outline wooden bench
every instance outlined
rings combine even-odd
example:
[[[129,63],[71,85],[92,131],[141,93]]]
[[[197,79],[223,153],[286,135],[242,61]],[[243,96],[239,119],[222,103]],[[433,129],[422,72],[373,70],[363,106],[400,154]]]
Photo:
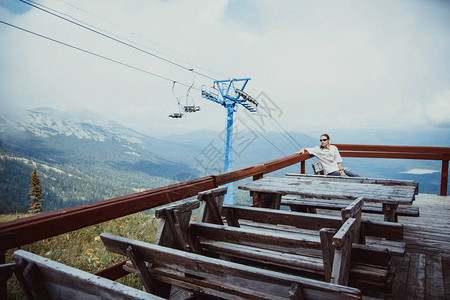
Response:
[[[315,230],[314,234],[276,229],[272,230],[256,227],[235,228],[218,224],[187,222],[179,226],[169,225],[169,220],[164,216],[171,215],[170,211],[179,211],[187,207],[198,207],[195,200],[178,206],[175,204],[165,208],[163,212],[157,212],[157,216],[163,218],[162,224],[166,229],[158,230],[162,234],[173,237],[180,236],[180,233],[172,232],[173,228],[188,228],[188,232],[183,234],[187,238],[179,239],[172,239],[170,243],[166,243],[169,239],[163,236],[157,236],[156,242],[165,246],[229,260],[249,265],[279,270],[322,280],[331,281],[331,271],[333,262],[324,263],[324,257],[334,257],[331,235],[329,239],[322,240],[318,230],[329,225],[337,228],[328,229],[335,233],[342,225],[342,219],[330,218],[308,214],[301,214],[294,217],[307,223]],[[384,281],[388,274],[387,270],[391,255],[387,249],[381,247],[355,244],[353,253],[355,267],[351,269],[350,273],[353,278],[361,278],[368,282],[373,281]],[[213,205],[204,204],[201,214],[201,221],[206,219],[222,221],[219,212],[211,213],[211,207],[215,209],[221,206],[214,197],[202,197],[212,193],[206,193],[198,197],[207,201],[214,201]],[[259,212],[260,217],[274,216],[269,219],[276,220],[278,215],[281,219],[293,220],[290,216],[291,212],[285,212],[256,208],[247,208],[250,213]],[[360,203],[349,216],[358,218],[351,230],[360,228],[360,209],[363,201],[354,201]],[[189,240],[192,244],[186,247],[182,246],[184,240]],[[239,214],[242,210],[236,211],[232,205],[228,210]],[[329,243],[330,247],[322,248],[324,243]],[[342,272],[342,276],[348,277],[349,273]],[[315,218],[313,222],[301,219],[305,217],[311,221]],[[386,264],[382,268],[378,267],[382,263]],[[223,205],[223,211],[229,206]],[[345,246],[352,248],[352,244]],[[347,282],[348,278],[341,281]],[[238,226],[240,221],[236,220]]]
[[[296,196],[283,196],[281,199],[281,205],[289,206],[292,211],[305,211],[312,208],[317,209],[340,210],[346,207],[350,202],[345,200],[328,200],[320,199],[304,198]],[[419,208],[415,206],[405,206],[399,205],[395,213],[396,218],[400,216],[419,217]],[[365,213],[380,214],[384,214],[382,205],[379,203],[365,203],[361,210]]]
[[[159,297],[121,284],[80,270],[51,260],[23,250],[18,250],[14,252],[14,260],[16,261],[15,274],[24,292],[28,299],[77,299],[81,300],[92,299],[163,299]]]
[[[367,244],[353,243],[351,258],[352,262],[352,282],[357,284],[364,281],[364,277],[369,277],[379,287],[389,288],[392,277],[394,271],[389,269],[391,258],[394,254],[401,256],[405,253],[405,245],[403,241],[403,224],[382,221],[362,220],[361,213],[362,201],[356,201],[341,211],[341,218],[333,216],[310,214],[252,207],[222,205],[219,199],[211,197],[198,197],[203,200],[201,215],[206,216],[214,215],[209,211],[222,206],[222,211],[213,214],[216,215],[221,214],[229,225],[237,227],[252,228],[259,230],[271,231],[276,235],[282,232],[290,232],[317,239],[320,231],[322,250],[321,256],[303,260],[309,262],[314,261],[315,265],[309,267],[317,272],[317,265],[323,265],[319,272],[325,272],[326,281],[331,281],[331,269],[333,253],[327,255],[324,246],[331,244],[333,234],[342,227],[343,222],[352,217],[356,217],[355,235],[355,242],[365,243],[367,238]],[[210,221],[214,223],[217,218],[212,219],[205,217],[200,221]],[[394,241],[379,239],[388,237]],[[236,257],[240,255],[239,251],[234,251]],[[214,205],[208,205],[208,201],[214,202]],[[370,266],[376,266],[372,270]],[[371,271],[372,275],[368,276]]]
[[[361,299],[361,293],[359,289],[329,283],[249,266],[188,252],[146,243],[103,233],[101,239],[109,251],[127,256],[131,259],[146,290],[164,297],[169,296],[171,284],[200,294],[228,299]]]

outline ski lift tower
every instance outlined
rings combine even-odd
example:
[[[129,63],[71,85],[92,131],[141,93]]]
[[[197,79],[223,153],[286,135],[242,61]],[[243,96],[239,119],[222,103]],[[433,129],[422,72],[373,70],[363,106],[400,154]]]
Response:
[[[251,112],[257,112],[258,103],[254,98],[243,92],[244,89],[248,82],[252,78],[244,78],[242,79],[218,80],[214,81],[213,87],[208,91],[206,90],[206,86],[202,86],[202,97],[221,105],[227,109],[227,131],[225,147],[224,173],[232,169],[232,145],[233,123],[233,114],[237,109],[239,104],[241,105]],[[228,191],[223,202],[226,204],[233,204],[233,187],[232,183],[228,183]]]

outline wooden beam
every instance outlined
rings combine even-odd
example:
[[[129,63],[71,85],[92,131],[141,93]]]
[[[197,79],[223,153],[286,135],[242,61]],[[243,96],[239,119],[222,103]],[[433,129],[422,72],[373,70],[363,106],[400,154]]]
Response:
[[[308,154],[294,154],[289,156],[288,156],[278,159],[273,160],[265,163],[266,169],[264,173],[265,174],[281,169],[300,162],[310,158],[311,156]]]
[[[107,279],[109,279],[114,281],[125,276],[129,274],[129,272],[125,271],[123,268],[126,262],[126,260],[123,261],[118,263],[105,269],[99,271],[93,274]]]
[[[7,299],[7,279],[5,280],[1,280],[0,278],[0,299]],[[5,252],[0,252],[0,264],[5,264],[6,260],[5,259]]]
[[[356,220],[353,218],[349,218],[338,231],[333,238],[333,245],[335,248],[335,253],[332,271],[331,280],[332,283],[337,284],[347,285],[350,273],[351,259],[352,243],[354,239]]]
[[[440,195],[443,196],[447,196],[448,180],[449,162],[449,160],[443,160],[442,163],[441,180],[441,184]]]
[[[214,177],[209,176],[163,187],[143,192],[93,203],[41,214],[0,224],[0,252],[36,241],[106,221],[152,208],[197,195],[199,192],[210,189],[215,187]]]
[[[217,175],[214,176],[216,185],[218,186],[222,185],[252,176],[259,174],[261,174],[265,172],[266,166],[263,164],[258,164],[248,167],[242,168],[240,169],[227,172]]]
[[[392,152],[381,152],[359,151],[339,151],[342,157],[349,157],[372,158],[384,158],[407,159],[431,160],[450,160],[450,154],[440,154],[418,153],[414,153]]]
[[[224,225],[223,224],[220,213],[222,209],[223,202],[225,195],[227,192],[227,187],[225,186],[199,193],[197,198],[202,202],[202,206],[200,211],[199,220],[202,222],[211,223]]]
[[[344,150],[359,151],[371,151],[394,152],[398,152],[421,153],[430,153],[445,154],[450,155],[450,147],[439,147],[417,146],[403,146],[381,145],[367,145],[345,144],[334,144],[340,151]]]
[[[336,232],[337,230],[333,228],[324,228],[320,229],[320,237],[321,241],[322,253],[324,267],[324,271],[325,281],[327,282],[331,282],[332,269],[334,258],[334,253],[335,249],[333,245],[332,244],[332,238]]]
[[[307,235],[287,233],[282,232],[276,233],[268,231],[262,231],[257,229],[241,228],[205,223],[199,223],[191,222],[189,230],[189,233],[194,236],[200,236],[203,238],[219,241],[235,243],[245,245],[259,247],[272,250],[284,250],[287,251],[288,248],[290,253],[295,253],[297,250],[304,254],[303,249],[321,250],[320,240],[318,238]]]
[[[296,212],[288,212],[280,210],[252,207],[225,205],[223,207],[223,213],[230,211],[234,211],[237,215],[239,219],[250,220],[254,222],[270,224],[280,224],[313,230],[319,230],[324,227],[337,229],[342,226],[342,222],[341,218],[334,216]]]

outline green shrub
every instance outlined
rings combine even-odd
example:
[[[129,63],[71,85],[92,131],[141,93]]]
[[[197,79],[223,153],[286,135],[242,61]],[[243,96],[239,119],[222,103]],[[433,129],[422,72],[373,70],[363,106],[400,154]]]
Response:
[[[124,260],[123,256],[109,252],[105,249],[99,235],[104,232],[152,243],[154,242],[159,220],[155,218],[153,214],[136,213],[134,214],[98,224],[57,236],[39,241],[20,247],[22,249],[82,270],[92,273],[99,271]],[[8,281],[8,299],[25,299],[17,280],[14,277]],[[140,289],[143,289],[139,279],[135,274],[130,274],[118,280],[120,283]],[[0,222],[5,222],[29,216],[28,214],[16,214],[12,215],[0,215]],[[13,252],[18,248],[9,250],[6,254],[6,262],[13,262]]]

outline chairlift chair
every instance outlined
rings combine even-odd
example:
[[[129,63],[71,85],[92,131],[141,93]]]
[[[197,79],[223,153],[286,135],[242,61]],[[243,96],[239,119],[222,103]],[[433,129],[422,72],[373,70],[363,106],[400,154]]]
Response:
[[[171,114],[170,113],[169,117],[174,118],[182,118],[184,114],[183,113],[175,112]]]
[[[178,112],[175,112],[169,115],[170,118],[174,118],[179,119],[177,118],[182,118],[184,114],[181,111],[181,105],[179,97],[176,97],[175,92],[174,94],[174,89],[176,82],[177,81],[173,81],[172,92],[173,96],[176,98],[177,102]]]
[[[195,83],[195,79],[193,71],[193,69],[190,69],[191,73],[192,71],[193,81],[191,85],[188,89],[186,93],[186,104],[183,108],[184,112],[189,113],[193,113],[199,111],[200,111],[200,107],[195,105],[194,101],[192,96],[189,95],[190,91],[194,85]]]

